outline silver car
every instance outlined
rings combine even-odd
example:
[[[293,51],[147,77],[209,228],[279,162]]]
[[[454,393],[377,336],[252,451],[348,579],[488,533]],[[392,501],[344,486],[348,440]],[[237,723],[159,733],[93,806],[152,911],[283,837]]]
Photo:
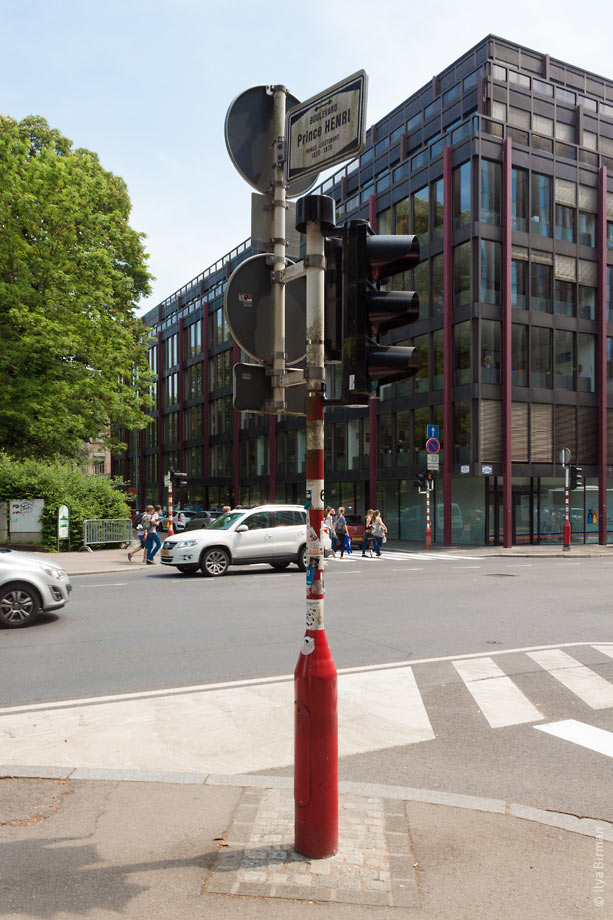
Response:
[[[165,539],[160,556],[162,564],[176,567],[185,575],[193,575],[200,569],[205,576],[224,576],[231,565],[242,565],[267,563],[276,569],[283,569],[294,562],[303,572],[306,564],[307,514],[303,507],[290,505],[265,505],[250,509],[236,509],[226,513],[214,520],[205,529],[190,531]]]
[[[32,624],[41,611],[50,611],[62,608],[68,600],[72,587],[69,577],[63,568],[56,563],[37,556],[5,548],[0,550],[0,625],[9,628],[19,628]]]

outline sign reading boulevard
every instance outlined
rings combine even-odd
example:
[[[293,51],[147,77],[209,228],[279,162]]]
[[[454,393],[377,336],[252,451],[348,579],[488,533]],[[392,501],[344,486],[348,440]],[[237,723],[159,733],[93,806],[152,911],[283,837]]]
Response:
[[[362,70],[289,110],[286,119],[287,162],[286,166],[288,183],[315,174],[333,165],[361,153],[365,145],[365,118],[368,75]]]

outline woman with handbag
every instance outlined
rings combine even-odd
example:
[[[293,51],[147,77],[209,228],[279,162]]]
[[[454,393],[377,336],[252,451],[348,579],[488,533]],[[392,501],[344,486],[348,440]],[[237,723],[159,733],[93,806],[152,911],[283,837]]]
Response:
[[[382,520],[380,510],[376,509],[374,512],[372,527],[372,535],[375,552],[377,557],[381,557],[381,547],[386,538],[387,527]]]
[[[370,554],[372,557],[372,526],[374,514],[374,509],[368,509],[365,517],[364,536],[362,546],[362,557],[366,557],[366,550],[370,548]]]

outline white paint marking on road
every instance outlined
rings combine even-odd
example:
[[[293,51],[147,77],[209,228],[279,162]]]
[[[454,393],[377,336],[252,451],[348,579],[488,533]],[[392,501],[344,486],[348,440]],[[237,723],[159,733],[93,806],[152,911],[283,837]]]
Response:
[[[538,711],[517,686],[499,667],[490,657],[469,661],[453,661],[453,665],[485,717],[493,728],[540,720],[545,717]]]
[[[558,648],[544,651],[527,652],[528,656],[580,699],[593,709],[600,709],[613,707],[613,685],[601,676]]]
[[[454,565],[453,569],[459,571],[463,571],[469,569],[479,569],[482,567],[479,565],[471,565],[467,566],[463,566],[459,567]]]
[[[0,721],[0,735],[3,763],[150,770],[174,770],[209,773],[249,772],[291,765],[293,758],[293,678],[272,684],[145,699],[134,699],[70,709],[8,715]],[[434,735],[411,668],[406,666],[401,670],[339,677],[339,755],[344,756],[433,739]]]
[[[515,564],[505,563],[506,567],[531,567],[534,565],[530,563],[526,564],[526,563]]]
[[[86,698],[77,698],[69,700],[48,701],[12,707],[0,708],[0,717],[9,714],[24,712],[76,707],[99,703],[180,695],[191,693],[283,682],[293,680],[293,674],[285,674],[276,676],[252,678],[235,681],[177,687],[151,691],[144,691]],[[503,649],[498,651],[448,655],[412,660],[410,666],[452,661],[466,661],[477,660],[493,654],[497,657],[511,654],[522,653],[545,649],[575,648],[583,646],[596,647],[593,642],[584,641],[576,642],[559,643],[554,646],[549,645]],[[355,673],[366,674],[373,671],[391,671],[407,667],[406,661],[401,661],[338,669],[338,675]]]
[[[609,757],[613,757],[613,733],[572,719],[549,724],[533,726],[537,729],[564,740],[566,740]]]
[[[79,585],[78,587],[82,588],[103,587],[127,586],[127,583],[103,583],[99,584],[95,584]]]
[[[603,654],[612,658],[613,658],[613,644],[609,645],[594,645],[593,648],[597,650]]]
[[[411,572],[422,571],[425,569],[422,567],[405,567],[401,569],[400,568],[392,569],[393,572],[404,572],[402,573]]]

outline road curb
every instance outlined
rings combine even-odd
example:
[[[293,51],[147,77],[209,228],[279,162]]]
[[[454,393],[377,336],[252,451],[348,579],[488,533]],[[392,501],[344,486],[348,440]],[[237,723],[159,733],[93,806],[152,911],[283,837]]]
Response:
[[[392,785],[340,781],[338,793],[399,800],[435,806],[459,808],[515,818],[613,843],[613,823],[603,820],[557,812],[491,798]],[[126,770],[43,766],[0,765],[0,779],[14,778],[128,782],[150,782],[191,785],[205,785],[268,789],[287,789],[293,787],[293,777],[246,774],[215,774]]]

